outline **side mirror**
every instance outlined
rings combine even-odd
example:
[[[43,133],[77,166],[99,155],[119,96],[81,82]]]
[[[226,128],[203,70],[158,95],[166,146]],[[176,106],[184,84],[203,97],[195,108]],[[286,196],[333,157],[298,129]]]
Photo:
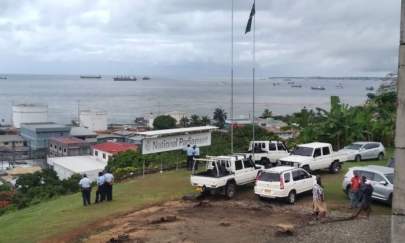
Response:
[[[385,181],[381,181],[378,183],[385,186],[389,184]]]

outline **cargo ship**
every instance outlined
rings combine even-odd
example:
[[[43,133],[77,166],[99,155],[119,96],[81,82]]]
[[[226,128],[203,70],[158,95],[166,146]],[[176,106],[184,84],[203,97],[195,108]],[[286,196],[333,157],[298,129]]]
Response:
[[[134,76],[117,76],[112,79],[115,81],[135,81],[138,79]]]
[[[81,75],[80,78],[83,79],[100,79],[103,77],[100,75]]]

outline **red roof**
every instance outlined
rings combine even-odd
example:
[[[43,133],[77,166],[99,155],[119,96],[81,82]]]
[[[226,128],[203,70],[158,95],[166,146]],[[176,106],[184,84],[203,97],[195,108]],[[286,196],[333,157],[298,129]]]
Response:
[[[88,142],[78,138],[74,137],[53,137],[55,138],[50,138],[50,141],[54,141],[60,143],[68,145],[73,144],[79,144],[88,143]]]
[[[110,153],[114,154],[127,151],[130,150],[134,150],[135,152],[138,148],[138,145],[125,143],[111,142],[107,142],[105,143],[97,144],[93,146],[93,150],[94,149]]]

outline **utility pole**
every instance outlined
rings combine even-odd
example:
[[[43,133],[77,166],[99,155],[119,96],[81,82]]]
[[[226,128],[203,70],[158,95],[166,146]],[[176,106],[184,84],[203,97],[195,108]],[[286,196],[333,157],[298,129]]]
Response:
[[[391,242],[396,243],[404,242],[405,236],[405,128],[405,55],[405,0],[401,0],[401,12],[400,35],[399,58],[397,89],[397,112],[395,138],[395,170],[394,193],[392,210],[391,231]]]

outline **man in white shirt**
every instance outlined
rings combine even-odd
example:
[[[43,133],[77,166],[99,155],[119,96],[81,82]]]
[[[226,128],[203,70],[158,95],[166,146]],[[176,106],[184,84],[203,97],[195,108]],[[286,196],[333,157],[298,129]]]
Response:
[[[86,174],[84,174],[82,179],[79,181],[79,185],[81,189],[82,193],[83,202],[84,206],[90,205],[91,204],[90,200],[91,192],[91,181],[88,179]]]
[[[112,199],[112,188],[114,180],[114,176],[109,171],[104,174],[105,182],[105,192],[107,200],[107,201],[111,201]]]
[[[101,202],[105,200],[105,182],[105,178],[103,172],[99,172],[97,179],[97,185],[96,198],[95,203]]]
[[[194,149],[189,145],[191,144],[188,144],[186,148],[182,150],[186,151],[187,159],[187,168],[188,170],[192,170],[193,162]]]

